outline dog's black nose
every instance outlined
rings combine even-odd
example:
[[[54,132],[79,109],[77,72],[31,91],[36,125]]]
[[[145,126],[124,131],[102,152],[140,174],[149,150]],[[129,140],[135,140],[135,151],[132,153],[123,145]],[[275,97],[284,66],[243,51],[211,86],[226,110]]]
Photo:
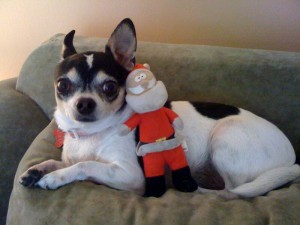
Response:
[[[84,115],[88,115],[92,113],[92,111],[93,113],[96,107],[96,103],[93,99],[89,98],[81,98],[77,101],[76,106],[77,110],[80,114]]]

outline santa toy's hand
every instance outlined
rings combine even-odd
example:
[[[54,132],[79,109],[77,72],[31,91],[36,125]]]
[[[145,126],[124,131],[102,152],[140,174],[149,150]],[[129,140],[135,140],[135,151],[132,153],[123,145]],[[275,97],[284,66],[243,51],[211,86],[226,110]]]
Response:
[[[183,122],[181,118],[177,117],[173,122],[173,124],[172,124],[175,129],[182,130],[184,126]]]
[[[121,125],[118,129],[118,135],[123,136],[127,135],[131,131],[129,127],[123,124],[124,125]]]

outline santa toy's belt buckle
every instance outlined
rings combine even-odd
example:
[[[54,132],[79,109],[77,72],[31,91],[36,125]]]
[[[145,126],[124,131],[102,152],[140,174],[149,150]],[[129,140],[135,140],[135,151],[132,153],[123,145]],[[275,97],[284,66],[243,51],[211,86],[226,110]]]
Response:
[[[156,140],[155,142],[161,142],[167,140],[167,138],[166,137],[162,137],[162,138]]]

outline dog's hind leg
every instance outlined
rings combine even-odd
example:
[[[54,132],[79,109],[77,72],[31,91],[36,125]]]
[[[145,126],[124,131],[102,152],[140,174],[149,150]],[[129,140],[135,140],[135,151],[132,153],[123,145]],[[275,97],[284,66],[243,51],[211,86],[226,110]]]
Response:
[[[39,180],[46,174],[56,170],[61,169],[65,167],[65,165],[62,161],[58,161],[51,159],[38,164],[31,167],[26,171],[19,177],[19,181],[23,186],[28,187],[34,187]]]
[[[261,195],[292,181],[300,177],[300,166],[296,164],[294,164],[294,165],[286,167],[281,167],[269,170],[258,176],[257,178],[250,182],[242,184],[228,191],[230,191],[230,192],[238,195],[244,197],[253,197]]]
[[[211,146],[211,155],[212,162],[223,179],[225,183],[226,190],[243,197],[253,197],[264,194],[293,180],[300,177],[300,170],[299,165],[295,165],[295,153],[291,144],[284,134],[275,126],[269,122],[250,113],[243,110],[240,115],[236,117],[229,117],[219,121],[212,131]]]
[[[225,199],[234,199],[240,197],[249,198],[258,196],[266,193],[281,186],[294,180],[300,177],[300,166],[296,164],[288,167],[282,167],[273,169],[265,172],[252,181],[247,183],[242,184],[232,189],[217,190],[213,190],[202,188],[198,188],[197,192],[204,194],[214,194],[221,197]]]

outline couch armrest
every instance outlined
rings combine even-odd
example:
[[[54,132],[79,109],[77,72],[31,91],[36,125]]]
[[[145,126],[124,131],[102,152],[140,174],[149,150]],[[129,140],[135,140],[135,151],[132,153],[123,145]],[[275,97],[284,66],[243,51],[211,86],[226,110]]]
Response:
[[[5,224],[7,208],[11,191],[13,186],[14,175],[20,160],[27,149],[33,140],[37,135],[49,122],[46,116],[38,106],[27,96],[15,90],[17,78],[13,78],[0,82],[0,172],[0,224]]]

